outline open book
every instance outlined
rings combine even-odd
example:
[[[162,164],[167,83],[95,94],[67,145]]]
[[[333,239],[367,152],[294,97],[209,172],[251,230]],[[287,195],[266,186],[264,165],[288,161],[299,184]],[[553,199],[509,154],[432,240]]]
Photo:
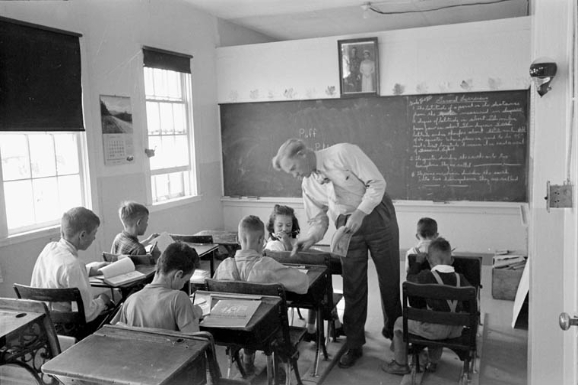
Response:
[[[241,328],[246,326],[259,306],[261,302],[260,300],[228,299],[220,299],[210,311],[210,314],[203,319],[201,325],[208,327],[220,327]]]
[[[133,262],[128,256],[101,268],[102,275],[94,278],[100,278],[105,283],[111,286],[119,286],[139,280],[146,277],[144,273],[137,271]]]
[[[346,232],[345,226],[341,226],[334,234],[331,241],[330,250],[331,253],[338,255],[342,257],[346,257],[348,250],[350,241],[353,234],[350,232]]]

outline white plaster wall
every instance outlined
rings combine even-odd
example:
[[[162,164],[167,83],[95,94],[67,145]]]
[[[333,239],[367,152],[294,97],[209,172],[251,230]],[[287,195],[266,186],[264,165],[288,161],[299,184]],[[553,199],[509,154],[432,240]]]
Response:
[[[218,103],[253,102],[278,100],[339,98],[337,40],[362,37],[377,36],[379,42],[381,95],[393,95],[393,88],[397,84],[408,94],[527,89],[530,83],[528,68],[530,60],[530,17],[383,32],[370,35],[355,35],[217,48]],[[526,219],[521,213],[527,209],[527,204],[464,202],[442,204],[429,202],[395,201],[400,229],[400,248],[409,248],[415,244],[415,224],[421,216],[430,216],[438,220],[440,232],[460,251],[491,253],[498,249],[527,250],[527,236]],[[274,204],[283,202],[296,208],[302,229],[308,228],[300,199],[263,199],[252,201],[224,198],[224,228],[235,230],[240,217],[250,214],[257,215],[266,220]],[[322,241],[328,244],[334,230],[330,230]]]
[[[93,245],[80,256],[86,261],[100,260],[102,251],[108,251],[114,237],[122,228],[116,212],[121,200],[132,199],[146,204],[148,179],[144,149],[146,145],[145,105],[143,88],[142,45],[193,55],[192,74],[195,147],[193,151],[199,166],[197,175],[200,196],[183,204],[156,206],[151,208],[148,233],[164,231],[183,233],[222,227],[223,217],[221,200],[220,145],[216,91],[215,50],[222,38],[230,42],[229,34],[235,33],[237,41],[252,41],[256,35],[241,28],[221,31],[219,36],[216,18],[195,9],[182,0],[99,0],[72,0],[68,1],[52,1],[0,2],[0,16],[82,34],[81,45],[83,98],[89,164],[91,207],[100,217],[102,222]],[[128,165],[104,166],[99,103],[99,95],[130,96],[133,115],[135,161]],[[13,282],[28,283],[36,258],[46,243],[59,238],[59,228],[48,230],[0,241],[0,265],[3,281],[0,285],[0,296],[14,297]]]

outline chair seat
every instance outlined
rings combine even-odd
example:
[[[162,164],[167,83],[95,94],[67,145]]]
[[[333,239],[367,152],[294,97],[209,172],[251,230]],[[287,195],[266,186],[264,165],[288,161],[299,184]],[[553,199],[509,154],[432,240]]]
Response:
[[[307,332],[307,329],[303,327],[291,326],[289,328],[290,339],[292,345],[295,346],[301,341],[302,341],[304,337]]]

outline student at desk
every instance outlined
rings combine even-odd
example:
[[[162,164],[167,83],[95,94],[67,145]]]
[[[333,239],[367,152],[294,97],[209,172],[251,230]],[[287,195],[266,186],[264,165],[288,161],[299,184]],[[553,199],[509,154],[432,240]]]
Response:
[[[408,281],[421,284],[436,284],[462,287],[471,286],[464,276],[455,272],[452,265],[451,247],[448,241],[442,237],[438,237],[430,243],[427,254],[418,254],[415,264],[411,265],[407,277]],[[410,369],[407,363],[407,357],[406,344],[403,340],[403,317],[398,317],[395,323],[393,344],[394,348],[394,359],[390,362],[382,365],[382,370],[388,373],[402,375],[410,373]],[[449,338],[455,338],[461,335],[462,326],[455,326],[427,323],[408,320],[408,326],[409,332],[431,340],[437,340]],[[461,304],[457,301],[432,300],[426,303],[422,301],[410,301],[411,307],[422,308],[428,307],[434,310],[460,312]],[[429,362],[425,369],[434,373],[443,352],[442,348],[428,348]],[[422,265],[428,262],[431,269],[423,269]]]
[[[262,283],[281,283],[287,290],[300,294],[304,294],[308,291],[309,280],[306,274],[296,269],[284,265],[269,257],[262,256],[265,238],[264,223],[256,216],[250,215],[243,218],[238,225],[238,235],[242,250],[237,250],[234,258],[228,258],[222,261],[215,273],[214,278],[220,280],[232,280]],[[249,373],[253,368],[254,352],[245,350],[243,358],[244,365]]]
[[[87,249],[94,241],[100,222],[99,217],[92,211],[83,207],[75,207],[64,213],[61,220],[61,239],[57,242],[51,242],[47,244],[39,256],[34,266],[30,286],[41,288],[78,288],[81,294],[87,323],[87,329],[91,332],[97,329],[107,315],[106,309],[114,306],[107,294],[100,294],[97,298],[93,298],[90,289],[89,276],[99,275],[99,268],[107,264],[103,262],[96,262],[85,264],[78,256],[78,251]],[[52,307],[58,311],[57,305],[61,306],[61,310],[69,311],[71,304],[56,304]]]
[[[111,254],[141,255],[148,254],[144,247],[149,244],[151,240],[159,236],[159,234],[152,234],[141,243],[138,238],[138,236],[144,235],[148,226],[149,212],[145,206],[136,202],[128,201],[122,203],[119,209],[119,216],[124,228],[124,230],[115,237],[111,249]],[[160,255],[160,251],[156,247],[150,252],[155,258]]]
[[[167,247],[157,262],[156,272],[153,281],[138,292],[131,295],[126,301],[119,312],[111,322],[113,324],[118,323],[130,326],[156,328],[189,333],[199,332],[199,320],[202,315],[202,309],[197,305],[193,305],[187,294],[180,289],[189,281],[199,263],[198,255],[187,245],[176,241]]]

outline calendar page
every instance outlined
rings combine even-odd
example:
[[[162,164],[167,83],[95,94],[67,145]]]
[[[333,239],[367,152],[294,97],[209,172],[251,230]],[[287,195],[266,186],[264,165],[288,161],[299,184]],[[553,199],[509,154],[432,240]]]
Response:
[[[133,148],[133,137],[132,114],[131,106],[129,97],[100,95],[101,118],[104,150],[104,159],[105,165],[112,165],[128,163],[134,161]]]

